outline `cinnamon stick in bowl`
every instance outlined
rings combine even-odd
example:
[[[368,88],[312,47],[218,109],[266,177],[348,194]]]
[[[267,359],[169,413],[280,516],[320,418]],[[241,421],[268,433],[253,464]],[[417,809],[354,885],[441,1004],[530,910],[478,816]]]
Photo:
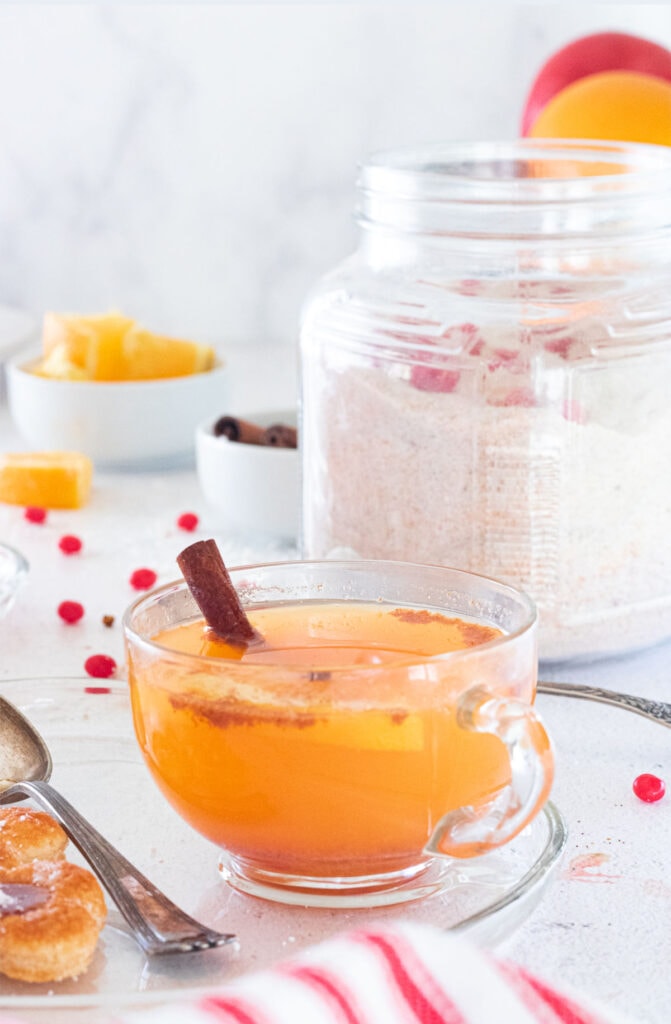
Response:
[[[224,437],[231,441],[243,444],[261,445],[286,448],[297,448],[297,429],[293,426],[283,423],[274,423],[267,427],[261,426],[253,422],[227,415],[219,418],[214,424],[212,431],[215,437]]]
[[[266,443],[264,438],[266,432],[265,428],[248,421],[227,415],[219,418],[215,423],[213,429],[214,436],[225,437],[229,440],[241,443],[262,445]]]
[[[289,425],[279,423],[269,426],[264,433],[264,444],[271,446],[286,448],[297,448],[297,429]]]

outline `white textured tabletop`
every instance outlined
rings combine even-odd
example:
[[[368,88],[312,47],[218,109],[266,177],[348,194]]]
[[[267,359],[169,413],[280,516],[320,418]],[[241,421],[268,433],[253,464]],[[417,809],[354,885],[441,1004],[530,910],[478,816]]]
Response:
[[[542,903],[504,946],[505,953],[554,982],[570,985],[628,1013],[634,1020],[666,1024],[671,1020],[671,889],[669,843],[671,836],[671,793],[656,804],[643,804],[632,794],[632,780],[643,771],[659,774],[671,788],[671,734],[661,726],[621,710],[561,697],[539,696],[539,706],[556,743],[557,775],[553,798],[568,821],[570,833],[564,860]],[[136,595],[128,580],[132,571],[143,566],[157,571],[159,584],[177,577],[175,555],[193,538],[215,536],[228,563],[295,556],[292,546],[222,535],[211,512],[204,505],[193,469],[151,474],[96,474],[91,501],[83,510],[51,512],[43,525],[27,523],[20,508],[0,505],[0,539],[19,548],[30,561],[30,574],[14,608],[0,623],[0,682],[24,678],[83,675],[83,662],[92,653],[113,656],[123,677],[122,612]],[[547,670],[545,677],[599,685],[664,700],[671,699],[671,643],[652,650],[608,661]],[[55,609],[64,598],[81,601],[86,611],[75,627],[61,622]],[[22,447],[10,424],[6,408],[0,408],[0,449],[17,450]],[[84,545],[79,555],[65,556],[57,544],[64,533],[78,534]],[[201,520],[196,534],[184,533],[175,522],[184,511],[195,512]],[[103,616],[114,616],[113,625],[104,625]]]

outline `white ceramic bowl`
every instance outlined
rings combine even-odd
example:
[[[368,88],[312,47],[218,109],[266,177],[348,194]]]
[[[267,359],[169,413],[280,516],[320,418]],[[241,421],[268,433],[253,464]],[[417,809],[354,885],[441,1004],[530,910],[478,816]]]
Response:
[[[222,528],[236,533],[257,534],[276,539],[295,540],[298,535],[300,507],[300,459],[298,449],[257,445],[228,440],[225,436],[214,436],[213,429],[217,416],[201,422],[196,433],[196,462],[198,478],[205,499],[216,513],[217,524]],[[296,411],[245,412],[239,418],[264,427],[275,423],[296,424]]]
[[[101,468],[160,468],[192,461],[194,454],[194,430],[204,415],[216,415],[229,399],[228,373],[225,365],[207,372],[180,377],[146,381],[113,382],[65,381],[40,377],[29,371],[34,362],[23,356],[10,361],[7,366],[7,388],[10,411],[16,427],[31,448],[44,450],[63,449],[84,452]]]

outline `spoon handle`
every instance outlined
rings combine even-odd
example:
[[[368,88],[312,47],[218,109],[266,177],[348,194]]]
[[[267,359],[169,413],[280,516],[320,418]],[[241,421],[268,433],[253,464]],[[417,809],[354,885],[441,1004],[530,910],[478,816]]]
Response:
[[[235,935],[222,934],[206,928],[175,905],[107,841],[65,798],[46,782],[39,781],[31,782],[16,782],[0,794],[0,803],[12,803],[19,797],[29,797],[53,815],[86,859],[122,914],[139,944],[147,955],[174,952],[193,952],[234,942]]]
[[[539,681],[537,685],[537,692],[543,694],[570,697],[595,701],[626,709],[654,721],[671,728],[671,704],[648,699],[637,696],[585,685],[557,682]]]

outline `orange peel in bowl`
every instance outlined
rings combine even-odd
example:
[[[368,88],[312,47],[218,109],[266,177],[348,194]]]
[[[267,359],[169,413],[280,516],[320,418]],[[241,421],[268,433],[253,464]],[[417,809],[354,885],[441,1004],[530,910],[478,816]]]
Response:
[[[671,145],[671,83],[649,75],[627,71],[609,71],[590,75],[572,83],[555,95],[540,112],[529,134],[533,138],[575,138],[624,141],[664,145]]]
[[[89,498],[93,471],[92,461],[83,453],[68,451],[49,451],[20,453],[11,452],[0,454],[0,502],[13,505],[30,506],[52,509],[76,509],[85,505]]]
[[[142,380],[156,380],[205,372],[216,366],[216,351],[209,345],[157,334],[148,330],[131,319],[117,312],[95,315],[85,315],[48,312],[44,315],[42,340],[43,355],[32,371],[40,376],[61,380],[111,382]]]
[[[65,379],[113,380],[119,378],[123,337],[134,324],[131,319],[115,312],[97,315],[67,314],[48,312],[44,315],[42,338],[44,357],[41,373],[45,376],[53,376]]]
[[[126,380],[155,379],[184,376],[208,371],[215,366],[215,351],[209,346],[185,340],[157,335],[135,324],[124,336],[122,353]]]

